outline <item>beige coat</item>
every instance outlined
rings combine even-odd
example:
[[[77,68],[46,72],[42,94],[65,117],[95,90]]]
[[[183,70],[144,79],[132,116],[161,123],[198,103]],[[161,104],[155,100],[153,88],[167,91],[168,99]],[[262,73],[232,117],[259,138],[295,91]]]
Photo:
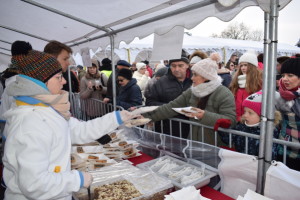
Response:
[[[103,108],[98,100],[102,101],[107,91],[107,83],[108,79],[104,73],[98,72],[100,73],[96,76],[92,77],[88,73],[81,79],[80,84],[80,93],[81,105],[83,110],[88,116],[92,117],[96,117],[100,116],[104,113]],[[90,81],[94,87],[96,85],[96,81],[99,81],[99,83],[102,87],[102,90],[96,90],[90,89],[88,88],[88,84]]]

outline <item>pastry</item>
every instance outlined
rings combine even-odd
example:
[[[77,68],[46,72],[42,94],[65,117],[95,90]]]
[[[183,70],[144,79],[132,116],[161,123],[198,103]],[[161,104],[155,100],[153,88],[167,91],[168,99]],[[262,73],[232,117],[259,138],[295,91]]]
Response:
[[[89,154],[88,159],[99,159],[99,157],[97,156],[90,155]]]
[[[97,163],[107,163],[107,160],[96,160]]]
[[[77,147],[77,152],[80,153],[84,153],[84,151],[82,147]]]
[[[126,180],[122,180],[110,184],[106,184],[95,188],[94,191],[94,200],[129,200],[138,197],[142,195],[134,186],[134,185]]]
[[[121,142],[120,141],[118,145],[120,146],[124,146],[128,144],[127,143],[126,141],[122,141]]]

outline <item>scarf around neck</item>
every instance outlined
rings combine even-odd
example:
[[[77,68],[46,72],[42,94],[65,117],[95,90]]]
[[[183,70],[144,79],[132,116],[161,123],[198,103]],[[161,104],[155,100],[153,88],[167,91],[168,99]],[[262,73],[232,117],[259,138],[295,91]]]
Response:
[[[67,120],[69,120],[71,115],[69,109],[70,111],[70,103],[68,97],[68,92],[64,91],[62,92],[64,93],[55,95],[51,94],[44,94],[36,95],[32,96],[32,97],[41,101],[44,103],[49,105],[55,110],[59,113]]]
[[[255,124],[249,125],[245,122],[244,124],[248,127],[256,127],[260,126],[260,122],[259,122]]]
[[[244,75],[239,75],[238,78],[238,83],[240,88],[245,88],[246,82],[246,74]]]
[[[300,88],[299,86],[290,90],[287,89],[284,85],[282,79],[280,79],[279,84],[279,90],[280,96],[284,99],[288,101],[296,99],[296,98],[300,97],[300,96],[299,92],[296,91]]]
[[[209,82],[198,84],[200,85],[195,86],[191,86],[192,93],[197,97],[200,98],[204,97],[210,94],[216,90],[221,84],[221,79],[219,76],[218,79],[209,81]]]

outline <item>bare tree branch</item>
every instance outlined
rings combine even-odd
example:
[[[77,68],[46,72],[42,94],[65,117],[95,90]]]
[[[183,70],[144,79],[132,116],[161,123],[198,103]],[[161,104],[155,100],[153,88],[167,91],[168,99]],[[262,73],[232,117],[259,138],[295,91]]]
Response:
[[[220,35],[214,33],[213,35],[212,33],[212,37],[226,38],[243,40],[247,40],[262,41],[263,35],[262,31],[260,30],[252,30],[246,25],[243,22],[239,23],[235,22],[228,25],[228,27],[219,34]]]

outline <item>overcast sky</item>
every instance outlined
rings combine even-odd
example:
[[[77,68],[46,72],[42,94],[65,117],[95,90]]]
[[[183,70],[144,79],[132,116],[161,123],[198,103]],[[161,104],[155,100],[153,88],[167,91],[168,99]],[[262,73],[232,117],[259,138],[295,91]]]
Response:
[[[236,21],[239,22],[243,22],[253,30],[258,29],[262,31],[264,30],[264,13],[259,7],[253,6],[243,9],[231,22],[224,22],[216,18],[212,17],[206,19],[200,24],[194,28],[188,31],[192,33],[192,35],[197,36],[204,36],[209,37],[214,33],[219,34],[231,23]],[[292,0],[286,7],[279,12],[278,27],[278,39],[279,43],[284,43],[294,45],[299,41],[300,37],[300,0]]]

